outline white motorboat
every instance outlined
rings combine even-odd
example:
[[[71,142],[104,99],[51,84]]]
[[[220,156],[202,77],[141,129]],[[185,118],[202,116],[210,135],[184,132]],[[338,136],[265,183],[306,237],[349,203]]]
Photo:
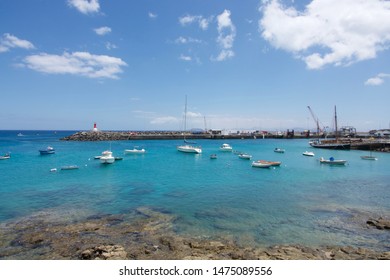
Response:
[[[252,163],[252,167],[263,168],[268,168],[272,166],[270,163],[266,163],[261,161],[253,161]]]
[[[314,157],[316,155],[312,152],[306,151],[304,152],[303,153],[304,156]]]
[[[186,144],[184,145],[177,146],[177,150],[181,152],[190,153],[195,153],[199,154],[202,153],[202,149],[199,147]]]
[[[10,153],[7,153],[2,156],[0,156],[0,160],[10,159]]]
[[[144,148],[140,149],[139,149],[135,147],[136,148],[130,149],[125,149],[124,152],[126,154],[143,154],[147,151]]]
[[[99,160],[100,160],[101,163],[106,164],[110,164],[115,162],[115,158],[116,157],[112,156],[112,152],[110,151],[104,151],[101,156]]]
[[[232,152],[233,149],[229,144],[225,143],[221,145],[219,149],[220,149],[220,151],[228,152]]]
[[[320,163],[328,164],[333,165],[344,165],[348,162],[345,160],[337,160],[332,157],[328,158],[330,159],[324,159],[322,156],[320,159]]]
[[[239,158],[244,159],[250,160],[252,157],[252,155],[246,153],[242,153],[238,155]]]

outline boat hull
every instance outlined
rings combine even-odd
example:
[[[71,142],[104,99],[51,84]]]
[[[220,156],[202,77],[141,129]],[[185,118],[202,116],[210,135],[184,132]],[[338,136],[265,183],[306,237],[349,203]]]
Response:
[[[333,165],[344,165],[348,162],[345,160],[339,160],[331,159],[327,160],[322,158],[320,158],[320,163],[324,164]]]
[[[311,142],[309,143],[312,147],[317,148],[327,149],[338,150],[350,150],[351,148],[351,144],[347,143],[324,143],[316,141],[315,142]]]
[[[133,150],[127,149],[129,150],[125,150],[124,153],[127,154],[144,154],[146,151],[143,149],[137,150],[139,149],[131,149]]]
[[[202,153],[202,152],[201,148],[197,147],[189,146],[190,145],[185,145],[183,146],[177,146],[177,150],[181,152],[188,153],[194,153],[198,154]]]
[[[256,162],[252,162],[252,167],[261,168],[270,168],[272,165],[268,163]]]
[[[103,164],[111,164],[115,162],[115,158],[113,157],[107,157],[103,156],[101,157],[100,158],[100,162]]]

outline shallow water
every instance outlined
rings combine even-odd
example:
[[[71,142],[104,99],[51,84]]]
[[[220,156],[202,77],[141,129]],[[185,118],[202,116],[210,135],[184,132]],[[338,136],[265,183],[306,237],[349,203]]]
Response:
[[[11,152],[12,159],[0,161],[0,222],[19,219],[40,211],[66,210],[64,214],[77,211],[80,215],[128,213],[138,207],[147,206],[176,216],[175,231],[180,234],[195,236],[228,236],[243,244],[264,245],[284,244],[323,245],[346,245],[367,247],[382,250],[389,249],[389,232],[367,228],[365,222],[369,217],[390,216],[390,154],[377,153],[379,161],[366,161],[359,158],[367,152],[359,151],[335,151],[312,149],[305,140],[262,139],[244,140],[197,140],[204,150],[202,155],[179,153],[175,148],[181,141],[165,140],[102,142],[63,142],[58,139],[73,132],[31,131],[21,131],[26,136],[18,137],[19,131],[1,131],[0,136],[0,153]],[[251,168],[251,161],[240,159],[233,153],[219,152],[218,147],[225,142],[231,144],[234,150],[250,153],[255,161],[260,159],[282,161],[282,166],[269,169]],[[111,165],[103,165],[93,158],[110,147],[115,156],[120,156],[124,159]],[[348,166],[329,166],[320,164],[318,158],[322,156],[348,160]],[[143,155],[124,155],[123,151],[135,146],[144,147],[148,152]],[[40,156],[38,150],[49,145],[56,147],[55,155]],[[79,170],[60,171],[60,167],[66,165],[79,165]],[[306,157],[301,154],[306,150],[315,151],[315,157]],[[272,152],[276,146],[287,150],[284,154]],[[209,154],[217,153],[218,159],[210,161]],[[57,168],[58,172],[49,172],[53,168]]]

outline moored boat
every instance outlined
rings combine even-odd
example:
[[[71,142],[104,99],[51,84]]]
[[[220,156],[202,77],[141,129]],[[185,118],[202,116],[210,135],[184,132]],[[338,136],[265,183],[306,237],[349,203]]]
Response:
[[[250,160],[252,157],[252,155],[246,153],[242,153],[238,155],[239,158],[244,159]]]
[[[103,152],[102,153],[102,154],[100,158],[100,162],[104,164],[110,164],[115,162],[115,158],[116,157],[112,156],[112,152],[110,151],[105,151]]]
[[[193,146],[194,143],[188,143],[185,137],[184,138],[184,144],[176,147],[178,151],[186,153],[192,153],[201,154],[202,152],[202,148],[198,146]],[[187,115],[187,97],[186,95],[185,102],[184,121],[184,131],[186,131],[186,125],[187,119],[186,121]]]
[[[217,155],[215,154],[211,154],[210,157],[210,159],[217,159]]]
[[[320,163],[334,165],[344,165],[348,162],[345,160],[337,160],[332,157],[328,158],[330,159],[324,159],[322,156],[320,159]]]
[[[262,160],[258,160],[257,162],[265,164],[270,164],[272,166],[279,166],[281,165],[281,161],[270,161]]]
[[[71,165],[67,166],[63,166],[62,165],[61,170],[73,170],[78,169],[80,168],[76,165]]]
[[[259,161],[253,161],[251,165],[252,167],[261,168],[267,168],[271,167],[271,164],[270,163],[266,163]]]
[[[190,153],[195,153],[199,154],[203,152],[202,151],[201,147],[194,146],[190,145],[179,145],[178,147],[177,145],[177,150],[181,152]]]
[[[378,160],[378,158],[374,156],[370,156],[366,155],[365,156],[361,156],[361,159],[368,160]]]
[[[315,156],[314,152],[305,151],[304,153],[303,151],[303,155],[305,156],[314,157]]]
[[[225,143],[221,145],[219,149],[220,149],[220,151],[228,152],[232,152],[233,149],[232,146],[228,145],[230,144]]]
[[[53,154],[55,153],[55,149],[53,147],[49,146],[45,149],[39,150],[40,155],[44,155]]]
[[[0,160],[3,160],[10,159],[10,153],[7,153],[2,156],[0,156]]]
[[[285,149],[280,148],[276,148],[275,147],[274,152],[280,153],[284,153],[285,151]]]
[[[135,147],[132,149],[125,149],[124,152],[126,154],[143,154],[147,151],[144,148],[140,149],[139,149]]]

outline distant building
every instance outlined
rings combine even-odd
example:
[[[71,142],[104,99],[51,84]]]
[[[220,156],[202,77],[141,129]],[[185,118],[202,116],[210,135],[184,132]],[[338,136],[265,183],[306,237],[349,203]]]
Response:
[[[339,133],[341,137],[354,137],[356,134],[356,128],[351,126],[343,126],[342,128],[341,126]]]
[[[390,129],[382,129],[378,130],[372,130],[368,133],[371,135],[375,137],[377,137],[390,138]]]

